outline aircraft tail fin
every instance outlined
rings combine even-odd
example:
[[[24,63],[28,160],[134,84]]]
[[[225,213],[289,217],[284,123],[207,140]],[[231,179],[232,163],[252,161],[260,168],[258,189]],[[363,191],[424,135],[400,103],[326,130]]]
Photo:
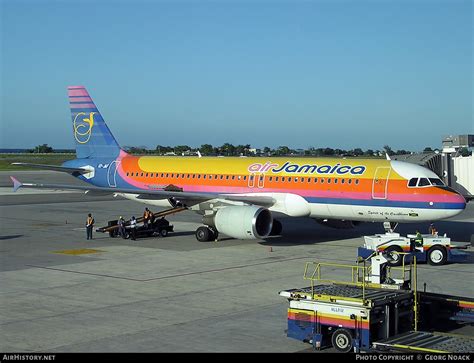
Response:
[[[118,156],[121,150],[119,145],[110,131],[103,118],[84,86],[68,86],[68,94],[73,125],[73,130],[75,141],[77,158],[85,158],[108,157],[114,158]]]

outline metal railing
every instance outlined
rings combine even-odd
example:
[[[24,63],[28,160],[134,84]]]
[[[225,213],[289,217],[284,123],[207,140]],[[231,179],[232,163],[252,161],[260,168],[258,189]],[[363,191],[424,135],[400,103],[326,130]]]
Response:
[[[304,279],[311,281],[311,293],[313,298],[315,295],[314,286],[315,288],[315,282],[331,283],[338,284],[343,284],[357,286],[362,288],[362,300],[365,305],[366,300],[365,297],[365,289],[370,284],[366,281],[366,277],[370,275],[370,266],[352,265],[329,263],[324,263],[308,262],[305,264]],[[351,281],[344,280],[326,279],[322,278],[322,267],[346,269],[351,271]],[[360,301],[361,299],[342,297],[343,300]]]
[[[315,298],[315,283],[327,283],[351,285],[362,288],[362,299],[357,299],[345,297],[339,297],[344,300],[355,301],[361,301],[365,304],[367,303],[366,292],[366,288],[380,288],[382,284],[371,283],[370,278],[372,271],[371,265],[366,265],[371,258],[379,252],[374,251],[368,258],[361,260],[355,265],[351,265],[331,263],[306,262],[303,279],[311,281],[311,297]],[[402,259],[402,266],[398,267],[391,266],[387,266],[386,276],[392,280],[396,278],[394,272],[401,271],[401,276],[398,281],[407,282],[411,285],[405,285],[405,288],[412,288],[414,295],[414,318],[415,330],[417,330],[418,316],[417,287],[416,264],[416,256],[412,255],[407,264],[406,257],[411,253],[397,252]],[[334,271],[336,269],[350,270],[351,276],[350,280],[340,280],[323,278],[323,268],[330,268]]]

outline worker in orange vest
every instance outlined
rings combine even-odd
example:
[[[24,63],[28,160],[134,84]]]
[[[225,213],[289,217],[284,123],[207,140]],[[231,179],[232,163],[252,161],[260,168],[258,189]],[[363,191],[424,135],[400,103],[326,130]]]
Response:
[[[144,227],[147,228],[148,228],[148,224],[152,214],[150,210],[147,208],[146,207],[143,215],[143,219]]]

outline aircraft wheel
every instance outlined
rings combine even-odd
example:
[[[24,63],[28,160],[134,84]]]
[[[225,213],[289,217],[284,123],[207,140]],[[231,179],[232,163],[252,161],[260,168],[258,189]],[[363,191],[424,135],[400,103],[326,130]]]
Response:
[[[447,259],[447,253],[445,248],[440,246],[433,246],[428,252],[428,263],[431,265],[443,265],[446,263]]]
[[[212,228],[209,228],[211,236],[210,237],[209,241],[213,240],[217,240],[219,235],[219,233],[216,229]]]
[[[212,233],[210,229],[208,227],[202,226],[197,229],[195,235],[196,235],[196,239],[201,242],[206,242],[210,240],[211,234]]]

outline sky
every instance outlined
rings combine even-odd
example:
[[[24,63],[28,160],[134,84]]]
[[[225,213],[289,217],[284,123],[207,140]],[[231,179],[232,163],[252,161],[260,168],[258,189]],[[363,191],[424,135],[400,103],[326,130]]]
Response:
[[[435,0],[193,1],[111,1],[1,0],[1,61],[0,148],[27,148],[46,143],[55,148],[73,148],[72,126],[66,90],[67,85],[85,85],[118,142],[123,146],[190,145],[250,144],[255,147],[287,145],[292,148],[316,147],[380,149],[386,144],[395,149],[422,150],[425,146],[440,147],[443,136],[474,133],[473,108],[473,8],[471,0]]]

